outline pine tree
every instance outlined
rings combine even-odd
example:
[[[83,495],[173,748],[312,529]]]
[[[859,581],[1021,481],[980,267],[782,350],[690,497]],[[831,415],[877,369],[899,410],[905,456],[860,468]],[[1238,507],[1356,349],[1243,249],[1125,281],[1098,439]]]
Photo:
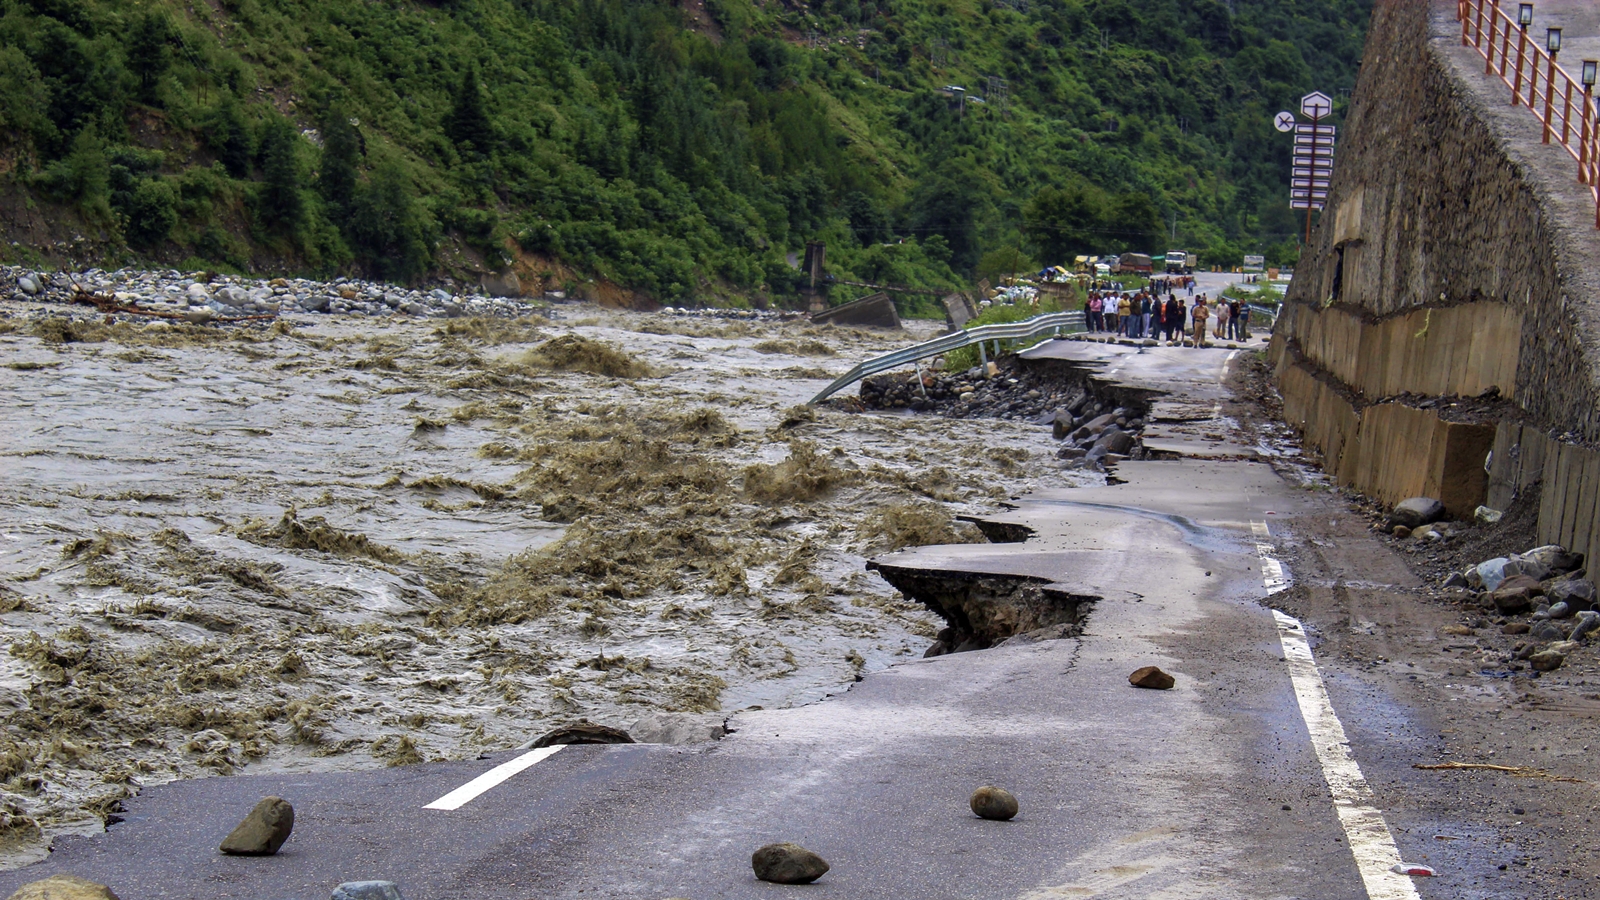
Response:
[[[263,222],[269,226],[292,231],[301,223],[305,205],[300,192],[302,176],[297,153],[299,138],[292,124],[285,119],[277,118],[268,123],[264,131],[261,150],[262,158],[263,182],[257,204],[257,212]]]
[[[476,64],[469,64],[463,74],[462,81],[454,98],[453,107],[445,123],[446,133],[464,155],[488,155],[494,150],[494,134],[485,105]]]
[[[349,213],[356,189],[362,152],[361,139],[347,112],[341,106],[334,106],[328,113],[322,127],[323,151],[317,186],[319,192],[328,203],[335,216],[342,218]]]
[[[161,81],[170,69],[171,61],[170,46],[174,36],[165,15],[155,12],[147,12],[136,21],[128,38],[127,65],[136,78],[136,96],[142,102],[152,105],[160,105],[159,89]]]

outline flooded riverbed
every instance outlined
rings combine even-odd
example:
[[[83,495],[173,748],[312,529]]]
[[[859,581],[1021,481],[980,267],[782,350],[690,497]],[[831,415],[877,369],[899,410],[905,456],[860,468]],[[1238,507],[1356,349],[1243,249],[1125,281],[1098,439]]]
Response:
[[[980,539],[952,516],[987,511],[1028,486],[1064,483],[1047,426],[989,419],[968,421],[803,408],[804,400],[861,358],[934,334],[931,324],[909,334],[656,316],[565,306],[546,320],[297,317],[254,329],[68,320],[65,307],[7,303],[0,323],[0,636],[11,650],[0,658],[0,826],[13,850],[39,849],[38,831],[98,830],[103,815],[137,786],[183,777],[292,769],[349,769],[463,756],[512,747],[577,718],[625,727],[657,710],[709,714],[810,702],[928,647],[939,622],[862,567],[868,555],[911,544]]]

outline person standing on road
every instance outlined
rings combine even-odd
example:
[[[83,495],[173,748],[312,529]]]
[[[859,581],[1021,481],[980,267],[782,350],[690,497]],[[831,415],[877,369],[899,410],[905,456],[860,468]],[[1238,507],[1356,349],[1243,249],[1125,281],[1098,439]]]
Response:
[[[1088,303],[1088,324],[1090,332],[1099,332],[1103,330],[1103,300],[1098,290],[1090,292]]]
[[[1160,303],[1147,292],[1141,296],[1141,303],[1139,337],[1142,339],[1150,336],[1150,328],[1152,317],[1152,309],[1155,304]]]
[[[1230,310],[1229,325],[1229,335],[1232,340],[1244,340],[1243,330],[1243,324],[1240,318],[1242,306],[1241,302],[1236,298],[1230,300],[1228,304]]]
[[[1215,326],[1215,333],[1219,340],[1227,339],[1231,332],[1229,323],[1230,309],[1229,305],[1223,298],[1219,298],[1214,310]]]
[[[1191,313],[1193,325],[1193,339],[1195,348],[1200,348],[1206,346],[1206,327],[1210,312],[1206,303],[1206,297],[1202,293],[1196,300]]]
[[[1182,334],[1185,312],[1183,301],[1174,293],[1169,298],[1164,309],[1165,337],[1169,345],[1174,343],[1177,338]]]
[[[1118,327],[1117,334],[1124,337],[1128,336],[1132,306],[1131,298],[1126,292],[1119,296],[1117,309],[1118,317]]]

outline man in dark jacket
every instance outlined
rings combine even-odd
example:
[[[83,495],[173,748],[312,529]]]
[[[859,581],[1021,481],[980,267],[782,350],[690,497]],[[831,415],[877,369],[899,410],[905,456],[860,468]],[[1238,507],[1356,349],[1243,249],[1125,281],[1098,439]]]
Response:
[[[1177,295],[1173,293],[1166,302],[1164,319],[1165,329],[1165,337],[1169,344],[1182,334],[1185,315],[1184,305]]]

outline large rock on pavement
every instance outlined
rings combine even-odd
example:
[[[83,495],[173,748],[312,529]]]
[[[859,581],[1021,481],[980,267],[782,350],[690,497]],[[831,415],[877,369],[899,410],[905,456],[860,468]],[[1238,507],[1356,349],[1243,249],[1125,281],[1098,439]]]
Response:
[[[67,874],[61,874],[25,884],[11,895],[9,900],[118,900],[117,895],[105,885]]]
[[[1530,655],[1528,662],[1534,670],[1542,672],[1552,671],[1560,667],[1564,662],[1565,656],[1558,651],[1547,649]]]
[[[1412,530],[1438,520],[1443,514],[1444,510],[1441,501],[1432,498],[1422,497],[1414,497],[1405,500],[1396,505],[1389,518],[1392,525],[1402,525]]]
[[[986,785],[977,789],[970,797],[969,805],[974,814],[985,819],[1001,821],[1008,820],[1016,816],[1019,810],[1019,804],[1014,795],[1002,788]]]
[[[1170,689],[1176,684],[1173,676],[1154,666],[1145,666],[1133,672],[1129,677],[1129,681],[1133,686],[1147,689],[1164,690]]]
[[[294,810],[289,802],[277,796],[269,796],[262,799],[223,841],[220,847],[221,852],[232,855],[273,855],[280,849],[292,832],[294,821]]]
[[[1564,602],[1574,611],[1590,610],[1595,608],[1596,596],[1596,586],[1588,579],[1567,579],[1553,582],[1545,588],[1545,594],[1553,603]]]
[[[1490,597],[1496,608],[1503,614],[1513,614],[1527,609],[1531,602],[1531,598],[1543,592],[1540,583],[1526,575],[1514,575],[1501,581],[1496,589],[1491,592]]]
[[[377,880],[349,882],[340,884],[332,893],[331,900],[404,900],[397,885],[393,882]]]
[[[757,878],[764,881],[783,884],[805,884],[813,882],[829,870],[829,864],[815,853],[793,843],[784,842],[763,846],[752,855],[752,867]]]

